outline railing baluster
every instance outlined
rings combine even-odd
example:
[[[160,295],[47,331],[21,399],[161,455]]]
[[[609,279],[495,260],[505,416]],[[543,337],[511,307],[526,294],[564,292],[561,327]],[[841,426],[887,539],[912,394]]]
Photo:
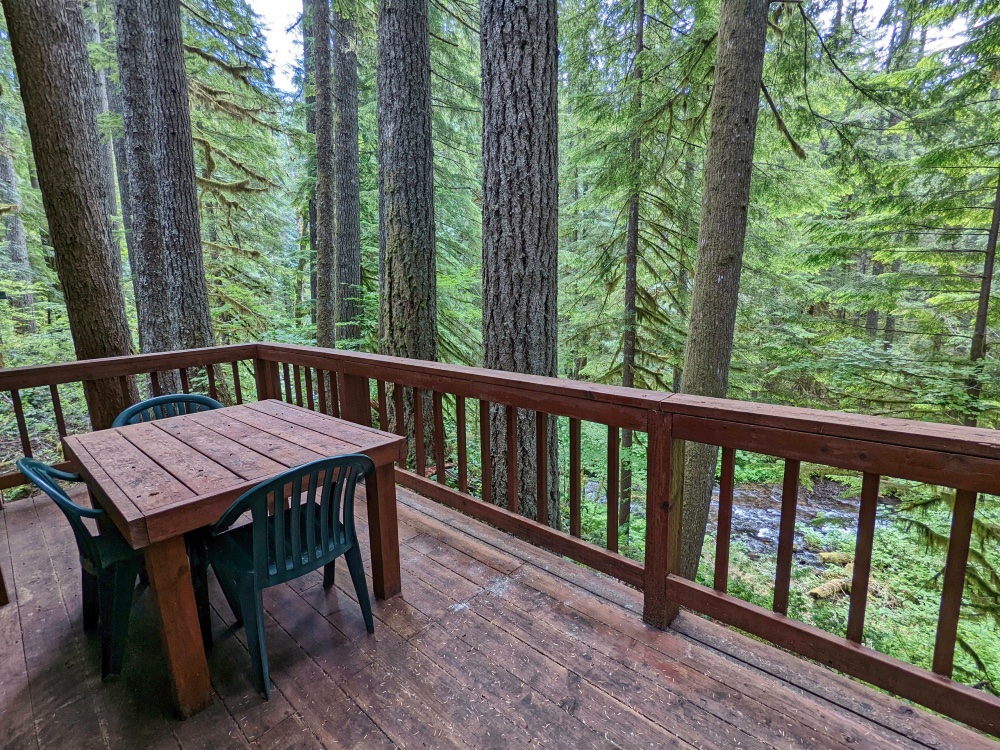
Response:
[[[581,501],[582,477],[581,454],[581,420],[576,418],[569,418],[570,447],[569,474],[570,516],[570,535],[581,538]]]
[[[545,412],[536,411],[536,501],[537,513],[536,518],[539,524],[548,526],[549,521],[548,508],[548,416]]]
[[[406,438],[404,397],[405,399],[404,387],[399,384],[393,384],[393,395],[395,428],[395,433]]]
[[[332,416],[339,418],[341,417],[340,396],[341,388],[340,381],[344,374],[339,371],[329,373],[330,379],[330,389],[331,401],[330,405]]]
[[[285,401],[290,404],[293,403],[293,397],[291,387],[291,381],[289,365],[286,361],[285,363],[281,363],[284,380]]]
[[[231,363],[233,378],[236,403],[238,404],[242,404],[243,400],[239,369],[239,361],[235,361]]]
[[[217,400],[218,398],[218,394],[216,385],[216,381],[214,369],[214,365],[210,364],[206,366],[206,372],[208,381],[210,397]]]
[[[50,387],[50,391],[57,428],[58,433],[61,437],[65,437],[67,433],[64,416],[62,409],[57,385],[53,383]]]
[[[466,409],[465,398],[462,396],[456,396],[457,453],[458,469],[458,488],[460,492],[468,494],[468,470],[466,424]]]
[[[417,388],[413,388],[414,435],[416,466],[416,473],[422,477],[426,476],[426,456],[424,436],[422,395],[421,390]]]
[[[974,520],[977,493],[965,490],[956,490],[946,563],[943,578],[942,596],[938,622],[932,668],[935,673],[948,677],[952,676],[955,646]]]
[[[619,539],[620,463],[619,427],[608,425],[607,452],[607,547],[610,551],[619,552]]]
[[[383,431],[388,431],[388,412],[387,399],[386,384],[384,380],[380,379],[376,381],[377,386],[378,408],[379,429]]]
[[[787,613],[790,584],[799,476],[800,461],[787,459],[785,464],[777,557],[777,565],[774,590],[773,611],[783,615]]]
[[[295,404],[300,407],[303,407],[302,383],[300,365],[294,364],[293,369]]]
[[[123,399],[123,403],[131,405],[132,399],[129,383],[127,376],[123,375],[118,378],[120,392]]]
[[[162,395],[158,374],[157,372],[151,372],[149,375],[150,379],[152,395],[155,397]],[[127,390],[127,383],[126,388]]]
[[[311,410],[315,410],[315,405],[313,389],[312,371],[312,367],[305,366],[304,369],[305,388],[307,409]]]
[[[480,444],[481,462],[481,492],[482,500],[487,503],[492,503],[492,463],[490,417],[490,406],[487,400],[479,400],[479,407]]]
[[[178,369],[183,394],[190,394],[190,387],[187,369],[183,367]]]
[[[442,393],[438,391],[433,391],[433,400],[434,436],[435,464],[435,473],[436,481],[441,484],[446,484],[445,453],[445,447],[443,413],[443,400]]]
[[[728,580],[733,498],[735,463],[735,449],[723,447],[722,452],[722,469],[720,485],[716,548],[714,574],[714,589],[726,594],[728,588]]]
[[[329,380],[329,373],[324,370],[317,369],[317,389],[319,404],[319,411],[324,414],[329,414],[327,406],[327,391]]]
[[[15,389],[10,391],[21,443],[24,456],[29,458],[33,456],[30,440],[28,433],[21,400],[19,390]]]
[[[862,642],[869,582],[880,480],[880,475],[865,473],[863,478],[853,571],[848,622],[846,634],[847,639],[858,643]]]
[[[507,492],[508,510],[515,514],[519,512],[518,461],[517,428],[517,408],[512,405],[506,405],[506,438]]]

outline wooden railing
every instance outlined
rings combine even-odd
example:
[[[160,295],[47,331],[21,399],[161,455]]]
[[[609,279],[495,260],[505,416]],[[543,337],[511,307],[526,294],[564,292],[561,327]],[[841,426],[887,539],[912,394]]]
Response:
[[[179,369],[185,389],[195,387],[189,368],[204,368],[196,383],[211,394],[221,364],[234,400],[274,398],[402,434],[410,424],[411,462],[396,469],[398,483],[533,543],[619,579],[644,591],[644,620],[665,628],[681,606],[707,615],[1000,737],[1000,699],[951,680],[977,494],[1000,494],[1000,435],[995,431],[659,393],[336,350],[277,344],[257,344],[0,371],[0,392],[9,392],[23,450],[33,449],[20,397],[28,389],[49,389],[58,434],[65,434],[57,386],[97,378],[121,377],[124,390],[128,377]],[[916,667],[862,645],[881,477],[915,480],[956,490],[931,671]],[[800,466],[805,462],[858,472],[863,476],[849,615],[843,638],[787,617]],[[727,593],[736,450],[783,458],[785,467],[772,606],[766,610]],[[491,502],[489,414],[505,413],[508,445],[517,445],[517,410],[533,413],[538,445],[544,446],[554,419],[563,419],[570,454],[554,466],[546,449],[536,451],[537,476],[565,475],[569,517],[565,531],[550,524],[545,482],[539,482],[538,512],[531,519],[520,512],[515,467],[508,467],[506,509]],[[683,454],[687,441],[719,446],[723,453],[713,587],[702,586],[679,576]],[[619,431],[639,433],[646,450],[646,528],[644,564],[618,553]],[[581,427],[588,422],[606,427],[607,524],[603,547],[581,539]],[[14,472],[0,475],[0,489],[16,485],[23,479]],[[404,410],[404,402],[413,406],[410,421],[392,418]]]

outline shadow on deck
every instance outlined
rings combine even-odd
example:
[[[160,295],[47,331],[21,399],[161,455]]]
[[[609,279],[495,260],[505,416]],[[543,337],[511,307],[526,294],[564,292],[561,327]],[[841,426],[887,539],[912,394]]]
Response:
[[[656,631],[640,622],[641,594],[399,488],[404,595],[388,602],[375,602],[376,634],[367,636],[342,559],[336,590],[323,591],[320,572],[264,592],[273,689],[268,703],[253,690],[243,632],[229,629],[233,618],[218,590],[212,591],[216,645],[209,656],[215,705],[184,723],[171,718],[166,668],[150,594],[142,590],[134,611],[124,673],[118,683],[101,684],[98,639],[82,631],[79,565],[69,527],[46,497],[13,502],[0,515],[0,559],[16,600],[0,610],[0,744],[8,748],[226,748],[230,747],[611,748],[1000,748],[985,737],[810,663],[690,614],[681,614],[670,631]]]

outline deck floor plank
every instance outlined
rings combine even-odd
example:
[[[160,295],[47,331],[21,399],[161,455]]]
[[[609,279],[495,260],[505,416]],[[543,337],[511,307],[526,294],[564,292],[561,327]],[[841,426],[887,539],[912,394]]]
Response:
[[[79,569],[73,535],[53,504],[44,498],[16,501],[0,513],[0,563],[11,582],[12,603],[0,610],[0,705],[4,748],[154,748],[161,750],[237,748],[354,748],[376,750],[404,747],[500,750],[517,747],[576,748],[757,748],[761,750],[876,748],[939,748],[1000,749],[992,740],[829,671],[693,615],[683,614],[672,629],[660,632],[641,623],[639,593],[400,488],[400,526],[403,596],[373,603],[376,634],[366,632],[346,566],[338,560],[336,586],[324,591],[321,572],[265,591],[266,631],[273,685],[270,702],[262,701],[254,689],[245,639],[212,577],[214,649],[208,654],[216,703],[184,723],[171,716],[168,680],[154,605],[147,589],[138,588],[123,676],[115,683],[101,684],[98,638],[82,632]],[[361,500],[356,519],[368,561],[365,506]]]

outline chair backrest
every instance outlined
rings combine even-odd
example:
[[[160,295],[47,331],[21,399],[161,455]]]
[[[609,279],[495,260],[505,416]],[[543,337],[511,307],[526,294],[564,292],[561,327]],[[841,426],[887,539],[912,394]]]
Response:
[[[34,459],[24,458],[17,461],[17,467],[26,477],[53,500],[62,511],[71,525],[81,556],[95,563],[98,559],[97,548],[92,534],[83,522],[84,518],[96,519],[105,516],[105,510],[85,508],[75,504],[56,481],[83,482],[79,475],[60,471]]]
[[[212,528],[212,535],[222,535],[247,510],[252,512],[253,560],[258,586],[265,587],[291,580],[329,563],[357,542],[354,518],[354,498],[357,482],[375,471],[374,463],[366,455],[348,454],[315,461],[288,471],[258,485],[237,499]]]
[[[122,411],[114,421],[111,427],[118,427],[191,413],[223,408],[223,404],[211,398],[199,395],[179,394],[169,394],[149,399],[136,404]]]

